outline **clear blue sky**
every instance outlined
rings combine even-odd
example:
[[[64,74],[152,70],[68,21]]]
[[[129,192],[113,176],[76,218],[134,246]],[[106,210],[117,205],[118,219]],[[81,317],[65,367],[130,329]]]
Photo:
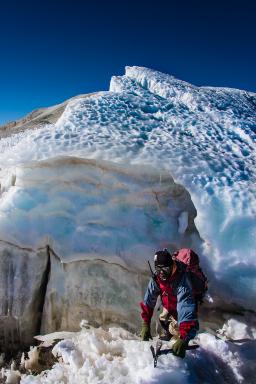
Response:
[[[61,0],[9,0],[1,2],[0,11],[0,124],[21,117],[35,108],[53,105],[77,94],[108,89],[111,76],[123,74],[125,65],[134,65],[145,66],[165,72],[197,85],[225,86],[249,90],[256,92],[256,2],[252,0],[135,0],[90,0]]]

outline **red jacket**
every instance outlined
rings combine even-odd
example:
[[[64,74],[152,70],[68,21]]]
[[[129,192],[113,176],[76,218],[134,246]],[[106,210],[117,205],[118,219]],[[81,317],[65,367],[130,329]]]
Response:
[[[180,336],[183,339],[189,340],[194,338],[198,329],[197,308],[197,304],[193,296],[192,288],[189,276],[181,267],[177,262],[175,271],[167,280],[163,281],[156,277],[150,279],[145,295],[144,301],[140,303],[142,310],[141,316],[144,321],[149,324],[151,319],[158,296],[160,295],[163,307],[178,321]]]

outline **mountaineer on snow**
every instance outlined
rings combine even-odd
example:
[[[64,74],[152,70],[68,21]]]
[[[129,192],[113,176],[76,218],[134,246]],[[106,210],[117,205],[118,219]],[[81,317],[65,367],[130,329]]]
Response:
[[[141,316],[143,320],[141,334],[142,341],[148,341],[151,337],[150,326],[151,320],[158,296],[160,296],[162,302],[163,310],[159,317],[159,323],[161,330],[159,339],[169,341],[173,336],[177,339],[172,348],[175,355],[184,359],[189,340],[194,338],[199,328],[197,312],[198,303],[207,289],[207,280],[199,266],[199,258],[191,249],[182,249],[173,256],[165,249],[157,252],[154,257],[155,272],[149,282],[144,299],[140,304],[142,311]]]

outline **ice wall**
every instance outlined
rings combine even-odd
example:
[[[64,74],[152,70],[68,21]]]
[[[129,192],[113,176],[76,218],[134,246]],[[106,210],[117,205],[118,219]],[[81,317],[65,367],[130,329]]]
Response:
[[[29,163],[13,170],[9,177],[13,182],[8,183],[0,201],[1,216],[0,229],[2,237],[7,241],[35,249],[49,244],[64,261],[99,258],[113,261],[125,266],[145,270],[145,263],[153,250],[165,245],[174,248],[184,243],[191,244],[197,233],[194,223],[196,211],[187,192],[182,186],[175,184],[168,172],[160,171],[149,166],[132,167],[105,162],[71,157],[61,157],[61,158]]]
[[[20,311],[11,310],[10,314],[18,319],[30,333],[30,337],[39,332],[37,323],[30,318],[39,315],[36,307],[30,305],[30,312],[24,312],[24,302],[36,299],[44,302],[43,315],[40,319],[41,323],[41,332],[49,332],[61,329],[77,330],[81,319],[86,318],[94,325],[120,324],[135,332],[140,323],[139,305],[149,274],[147,260],[152,258],[154,251],[163,247],[173,250],[185,245],[195,248],[199,247],[201,242],[194,224],[196,212],[188,192],[180,185],[176,184],[168,172],[158,170],[148,165],[134,167],[104,161],[62,156],[46,160],[29,162],[5,169],[2,185],[0,232],[5,243],[16,244],[15,253],[16,261],[12,263],[20,282],[25,282],[21,290],[14,290],[11,297],[22,306]],[[50,263],[47,279],[47,289],[41,298],[37,286],[32,284],[33,278],[39,285],[43,280],[47,262],[46,255],[35,257],[30,261],[30,253],[35,254],[48,247],[49,251]],[[8,279],[7,266],[11,259],[0,252],[2,262],[3,284]],[[16,281],[14,277],[8,286],[11,287]],[[25,248],[31,250],[23,255]],[[24,262],[30,274],[24,268]],[[7,315],[2,309],[1,315]],[[25,314],[29,320],[24,320]]]
[[[142,294],[148,278],[148,276],[130,268],[126,268],[117,263],[113,263],[102,260],[82,260],[65,263],[65,262],[60,263],[56,257],[51,257],[51,273],[46,294],[42,322],[41,333],[44,334],[54,331],[63,330],[77,330],[80,322],[85,316],[89,319],[90,323],[96,326],[105,326],[117,324],[134,332],[139,328],[141,322],[138,301]]]
[[[20,349],[20,345],[26,346],[34,343],[33,336],[40,330],[44,299],[46,286],[45,281],[47,274],[48,256],[46,248],[37,249],[36,251],[26,248],[17,247],[17,245],[0,241],[0,331],[1,351],[8,352],[10,349],[15,350]]]

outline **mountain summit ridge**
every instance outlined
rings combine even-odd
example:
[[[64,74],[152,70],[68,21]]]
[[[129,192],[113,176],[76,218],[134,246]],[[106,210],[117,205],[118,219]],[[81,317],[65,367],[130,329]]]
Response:
[[[110,83],[109,91],[116,91],[117,89],[115,83],[120,79],[126,77],[136,81],[141,86],[149,91],[158,95],[159,91],[156,84],[160,84],[160,89],[163,89],[163,81],[168,89],[164,94],[162,90],[158,96],[165,98],[173,97],[176,95],[169,89],[179,89],[179,91],[187,92],[192,91],[196,92],[211,91],[217,93],[223,93],[230,97],[233,93],[246,98],[256,110],[256,93],[251,92],[234,88],[207,86],[196,86],[188,82],[181,80],[174,76],[165,74],[159,71],[144,67],[134,66],[125,66],[125,76],[112,76]],[[100,93],[102,91],[87,94],[77,95],[59,104],[48,107],[42,107],[34,110],[22,118],[0,125],[0,137],[6,137],[18,132],[21,132],[27,129],[33,129],[38,126],[48,123],[56,123],[56,122],[63,112],[67,104],[72,100],[89,96]],[[151,83],[155,84],[155,86],[148,87],[148,83],[147,78],[151,78]]]

